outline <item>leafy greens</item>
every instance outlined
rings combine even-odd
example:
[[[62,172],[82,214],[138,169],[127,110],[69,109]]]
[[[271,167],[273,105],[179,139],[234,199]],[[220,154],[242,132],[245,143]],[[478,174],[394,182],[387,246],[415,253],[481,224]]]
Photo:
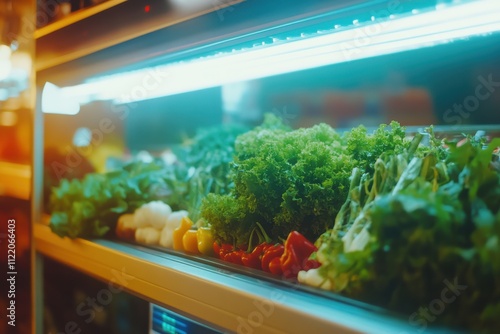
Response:
[[[211,224],[216,240],[240,245],[247,242],[252,231],[259,223],[273,240],[285,239],[290,231],[297,230],[310,239],[314,239],[332,226],[335,217],[347,195],[351,171],[355,167],[370,170],[379,153],[384,151],[397,152],[410,144],[405,139],[405,131],[395,121],[391,125],[391,131],[382,126],[372,134],[368,134],[366,129],[360,126],[343,135],[336,132],[328,125],[321,124],[308,128],[292,130],[284,125],[274,115],[266,115],[264,124],[238,137],[235,144],[235,156],[230,176],[234,182],[234,189],[231,193],[223,195],[209,194],[202,203],[202,216]]]
[[[352,172],[350,194],[337,218],[335,227],[316,240],[319,250],[315,256],[323,264],[316,271],[321,279],[308,272],[303,283],[312,283],[314,278],[317,285],[367,302],[414,315],[418,319],[425,316],[419,312],[440,295],[449,282],[458,282],[463,289],[454,302],[446,305],[446,313],[441,315],[436,322],[472,329],[476,332],[487,332],[488,328],[500,328],[498,313],[500,306],[500,214],[500,177],[492,166],[493,151],[500,145],[500,139],[494,139],[486,148],[483,141],[468,137],[466,143],[447,142],[447,153],[443,154],[442,145],[431,139],[431,148],[423,150],[410,160],[410,151],[398,156],[383,155],[376,163],[373,175]]]

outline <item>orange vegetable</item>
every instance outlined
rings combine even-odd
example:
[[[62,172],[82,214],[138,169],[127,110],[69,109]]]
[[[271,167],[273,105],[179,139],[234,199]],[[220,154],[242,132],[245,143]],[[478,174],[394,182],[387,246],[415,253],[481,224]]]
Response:
[[[214,238],[210,227],[199,227],[197,231],[198,249],[199,252],[204,255],[213,256],[214,254],[213,246],[214,242]]]
[[[188,217],[183,217],[181,220],[181,224],[176,228],[174,229],[173,236],[173,249],[176,250],[182,250],[184,249],[183,242],[183,237],[186,232],[192,227],[193,223]]]
[[[199,253],[198,246],[197,230],[194,230],[190,229],[184,233],[183,238],[182,238],[184,250],[191,253]]]

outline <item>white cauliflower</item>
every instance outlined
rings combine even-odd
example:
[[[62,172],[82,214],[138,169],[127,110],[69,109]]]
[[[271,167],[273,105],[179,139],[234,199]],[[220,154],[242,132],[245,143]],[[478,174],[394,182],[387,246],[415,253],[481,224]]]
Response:
[[[157,245],[159,244],[160,236],[160,230],[157,229],[153,227],[139,227],[135,232],[135,238],[136,242],[145,244],[150,245]]]
[[[154,227],[155,229],[160,230],[164,227],[172,211],[171,207],[167,204],[161,201],[153,201],[143,205],[135,211],[134,216],[134,223],[136,228],[150,227]]]

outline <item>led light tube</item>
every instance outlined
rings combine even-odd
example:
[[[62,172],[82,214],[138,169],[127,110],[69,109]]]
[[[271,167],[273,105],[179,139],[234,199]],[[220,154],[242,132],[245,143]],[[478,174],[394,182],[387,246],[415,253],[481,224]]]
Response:
[[[53,84],[49,82],[46,82],[42,90],[41,104],[41,108],[42,112],[47,113],[56,114],[75,115],[79,113],[81,101],[76,99],[72,95],[63,93],[62,89]]]
[[[436,7],[436,10],[421,13],[415,10],[409,16],[386,18],[374,18],[369,22],[340,29],[336,29],[310,37],[299,38],[288,41],[278,41],[274,44],[258,46],[245,50],[221,53],[217,55],[163,65],[151,68],[104,77],[80,85],[62,88],[60,92],[66,97],[82,104],[97,100],[110,100],[117,104],[149,99],[203,89],[241,81],[256,79],[301,70],[427,47],[474,36],[489,34],[500,31],[500,0],[479,0]]]

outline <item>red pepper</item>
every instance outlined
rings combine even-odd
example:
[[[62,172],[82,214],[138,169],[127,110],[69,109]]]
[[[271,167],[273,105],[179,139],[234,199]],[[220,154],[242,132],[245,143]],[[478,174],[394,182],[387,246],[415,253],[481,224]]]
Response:
[[[250,235],[249,242],[249,248],[253,244],[253,240],[256,235],[260,242],[252,251],[248,250],[242,257],[242,261],[245,266],[253,268],[262,270],[269,271],[268,265],[270,260],[269,255],[269,250],[275,246],[269,242],[271,241],[265,230],[259,222],[256,222],[256,227],[252,231]],[[264,261],[263,262],[264,257],[269,258]]]
[[[218,242],[214,242],[213,245],[213,249],[216,256],[220,258],[220,252],[221,246]]]
[[[285,278],[296,278],[299,271],[306,269],[306,264],[309,266],[315,264],[312,262],[307,262],[311,254],[317,250],[316,246],[307,239],[297,231],[291,231],[285,242],[285,249],[283,254],[280,259],[283,274]]]
[[[278,275],[280,276],[284,273],[283,272],[281,264],[280,257],[274,257],[269,263],[268,268],[270,272],[274,275]]]
[[[259,258],[253,255],[253,251],[252,253],[244,253],[241,258],[242,264],[247,267],[255,269],[261,269],[260,264]]]
[[[255,247],[253,251],[250,253],[247,252],[242,255],[242,261],[245,266],[256,269],[262,270],[261,259],[263,255],[266,251],[271,245],[265,242],[263,242]]]
[[[222,259],[224,255],[233,251],[234,250],[233,246],[229,244],[225,244],[219,245],[219,243],[218,242],[214,242],[213,247],[215,254],[217,255]]]
[[[242,264],[241,258],[244,253],[242,250],[238,250],[233,247],[232,245],[228,244],[224,244],[220,245],[216,242],[214,242],[213,246],[215,254],[219,256],[220,259],[224,261],[238,264]]]
[[[280,258],[284,252],[284,246],[281,244],[276,244],[267,248],[264,253],[261,260],[261,266],[263,270],[267,272],[271,272],[270,265],[270,264],[274,258]]]
[[[318,261],[314,259],[309,259],[305,262],[303,270],[307,271],[311,269],[319,268],[321,265],[322,264]]]
[[[299,259],[293,247],[285,247],[285,251],[281,257],[280,256],[280,261],[284,277],[288,279],[290,278],[294,278],[299,274],[297,273],[302,269],[299,263]]]
[[[244,253],[244,251],[240,250],[234,250],[226,254],[222,257],[222,260],[232,263],[241,265],[243,264],[242,260],[242,256]]]

